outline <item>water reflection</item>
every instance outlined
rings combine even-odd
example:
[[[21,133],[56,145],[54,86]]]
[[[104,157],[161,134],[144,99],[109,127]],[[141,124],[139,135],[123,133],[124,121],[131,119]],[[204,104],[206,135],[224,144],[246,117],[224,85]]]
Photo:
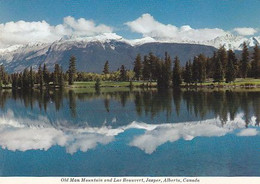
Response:
[[[260,92],[224,91],[204,91],[184,90],[172,91],[142,90],[101,92],[89,91],[71,91],[55,90],[53,91],[0,91],[0,143],[1,147],[13,151],[17,150],[24,151],[35,149],[46,150],[56,145],[66,148],[67,153],[73,154],[78,151],[86,152],[90,149],[94,149],[98,144],[105,145],[115,141],[117,136],[131,129],[143,129],[143,133],[135,136],[129,141],[128,145],[143,150],[146,154],[151,154],[161,145],[167,142],[174,142],[180,139],[191,140],[197,137],[202,137],[223,136],[230,133],[240,136],[255,136],[260,135],[258,129],[260,117]]]
[[[0,118],[0,144],[2,148],[14,151],[16,150],[25,151],[34,149],[47,150],[51,147],[57,145],[62,147],[66,147],[68,153],[72,154],[78,151],[82,151],[84,152],[94,148],[99,144],[105,145],[115,140],[116,136],[130,129],[142,129],[146,131],[142,134],[134,137],[129,143],[129,145],[137,147],[146,153],[149,154],[153,153],[157,148],[159,146],[167,142],[174,142],[180,139],[191,140],[197,137],[202,137],[223,136],[229,133],[231,133],[238,129],[241,131],[236,134],[239,136],[254,136],[259,135],[258,129],[254,128],[256,118],[252,117],[250,124],[251,128],[245,129],[246,122],[243,119],[244,114],[239,114],[232,120],[228,119],[227,123],[223,126],[219,118],[200,121],[187,122],[174,124],[163,124],[153,125],[144,123],[134,122],[125,126],[114,128],[107,126],[98,127],[70,128],[61,127],[59,128],[51,126],[46,117],[41,116],[37,119],[33,120],[20,118],[15,118],[13,113],[10,109],[8,113]]]
[[[134,104],[135,108],[135,112],[139,117],[144,116],[149,116],[149,118],[153,119],[160,115],[163,112],[167,122],[172,123],[174,118],[172,118],[173,112],[175,117],[179,117],[181,115],[181,111],[186,111],[186,113],[203,120],[208,117],[206,116],[211,113],[216,117],[219,117],[224,125],[229,115],[232,121],[236,114],[242,111],[245,115],[246,126],[248,126],[252,113],[257,117],[256,121],[256,125],[259,125],[260,117],[260,92],[242,92],[225,90],[227,91],[193,91],[195,90],[159,91],[153,90],[143,91],[139,90],[135,91],[122,91],[102,92],[98,93],[94,92],[78,92],[70,90],[69,91],[56,90],[52,91],[0,91],[0,108],[4,111],[6,102],[9,100],[22,101],[25,108],[35,109],[37,103],[40,110],[46,111],[53,103],[57,112],[64,111],[64,103],[68,100],[68,104],[65,108],[69,107],[71,118],[76,119],[83,102],[84,103],[101,100],[103,101],[103,106],[108,114],[110,113],[112,102],[119,102],[118,106],[124,108],[128,104]]]

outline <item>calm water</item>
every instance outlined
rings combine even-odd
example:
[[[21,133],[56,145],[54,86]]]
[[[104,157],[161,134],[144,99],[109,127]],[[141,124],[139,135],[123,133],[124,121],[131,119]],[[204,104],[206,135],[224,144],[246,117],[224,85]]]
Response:
[[[55,91],[49,92],[29,91],[0,91],[0,176],[149,176],[260,176],[260,92],[246,91],[178,91],[136,90],[120,89],[120,91],[102,92],[98,93],[81,90],[75,91]]]

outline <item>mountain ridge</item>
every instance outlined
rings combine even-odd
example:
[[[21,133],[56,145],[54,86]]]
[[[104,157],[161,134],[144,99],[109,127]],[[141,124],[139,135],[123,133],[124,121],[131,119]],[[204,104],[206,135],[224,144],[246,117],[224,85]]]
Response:
[[[52,43],[31,43],[24,45],[15,45],[5,49],[0,49],[0,64],[3,64],[8,72],[19,72],[28,67],[32,66],[35,71],[40,64],[46,63],[47,66],[51,71],[56,63],[62,65],[65,70],[68,66],[68,60],[71,55],[75,55],[78,61],[77,66],[79,71],[96,72],[102,72],[105,61],[108,60],[110,65],[110,70],[115,70],[123,64],[130,70],[133,66],[134,59],[139,52],[142,56],[152,52],[159,57],[163,58],[166,51],[173,57],[178,56],[180,58],[182,65],[188,60],[201,53],[205,54],[207,56],[211,56],[216,49],[218,48],[217,45],[223,45],[229,50],[232,46],[234,50],[240,50],[242,43],[246,42],[249,47],[260,43],[260,38],[256,37],[246,38],[228,34],[222,37],[218,37],[210,41],[204,42],[194,42],[184,41],[181,43],[176,43],[168,41],[156,41],[155,39],[148,37],[132,40],[128,40],[114,33],[109,33],[91,37],[73,37],[62,38]]]

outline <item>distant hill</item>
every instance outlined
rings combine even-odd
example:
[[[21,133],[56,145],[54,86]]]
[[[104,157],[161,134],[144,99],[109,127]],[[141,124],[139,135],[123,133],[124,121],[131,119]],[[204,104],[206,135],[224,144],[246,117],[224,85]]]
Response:
[[[102,72],[105,61],[108,59],[111,71],[118,69],[123,64],[129,69],[133,69],[133,63],[136,56],[139,52],[142,56],[152,51],[158,57],[164,58],[164,53],[167,51],[173,59],[177,55],[180,59],[182,64],[197,55],[201,53],[205,54],[207,56],[211,56],[216,49],[215,47],[195,44],[175,43],[162,43],[156,42],[133,44],[128,43],[123,40],[113,39],[108,39],[106,40],[60,40],[50,44],[44,44],[40,43],[36,44],[30,44],[0,53],[0,63],[4,64],[5,67],[8,72],[18,72],[23,70],[24,68],[32,66],[36,70],[40,64],[46,63],[48,68],[52,70],[55,63],[62,65],[63,69],[67,70],[68,66],[68,62],[71,55],[75,55],[77,59],[77,67],[78,71],[97,72]]]

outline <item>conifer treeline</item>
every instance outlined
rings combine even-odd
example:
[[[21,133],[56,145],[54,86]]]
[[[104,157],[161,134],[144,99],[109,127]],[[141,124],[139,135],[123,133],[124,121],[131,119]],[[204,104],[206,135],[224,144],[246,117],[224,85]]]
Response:
[[[36,72],[32,70],[31,66],[29,72],[27,68],[23,71],[24,72],[11,74],[11,78],[12,88],[17,89],[15,88],[20,88],[27,89],[37,87],[41,89],[44,88],[49,88],[50,86],[50,82],[53,87],[61,87],[61,89],[64,85],[64,78],[66,74],[63,73],[62,68],[62,67],[57,64],[55,64],[54,71],[50,73],[46,66],[46,64],[44,64],[43,69],[41,65],[38,67],[38,71]]]
[[[137,55],[134,64],[135,79],[140,80],[157,81],[159,87],[168,87],[171,85],[174,87],[179,87],[183,82],[187,84],[193,84],[202,83],[209,79],[213,79],[213,82],[225,82],[229,83],[235,81],[236,78],[244,78],[248,77],[255,78],[260,78],[260,52],[258,47],[256,44],[251,58],[246,44],[244,42],[241,59],[238,58],[232,50],[225,51],[227,50],[223,46],[218,49],[213,55],[212,57],[207,57],[201,53],[193,58],[193,61],[187,61],[184,67],[181,67],[179,59],[177,56],[174,58],[173,65],[173,69],[170,68],[172,63],[170,57],[166,52],[164,60],[159,58],[155,56],[150,52],[148,56],[144,56],[142,60],[140,55]]]
[[[257,44],[254,48],[252,56],[251,58],[246,43],[244,43],[242,53],[239,59],[231,49],[227,51],[222,45],[213,55],[212,57],[207,57],[202,54],[194,57],[192,61],[187,61],[184,67],[181,66],[178,56],[174,57],[173,63],[168,53],[166,51],[164,58],[160,58],[151,53],[142,57],[139,53],[135,58],[133,70],[127,70],[123,64],[117,71],[109,72],[109,63],[107,60],[104,65],[103,74],[81,72],[77,72],[76,63],[76,57],[72,56],[69,61],[69,65],[68,69],[65,73],[59,64],[55,64],[53,73],[47,69],[46,64],[38,66],[38,71],[33,71],[32,67],[26,69],[22,72],[9,75],[5,72],[3,65],[0,66],[0,87],[12,84],[12,88],[36,88],[63,87],[66,80],[70,86],[76,81],[95,81],[99,80],[120,81],[128,81],[137,80],[135,81],[157,82],[157,86],[160,88],[167,88],[171,86],[175,87],[179,87],[183,82],[188,85],[192,85],[205,82],[208,79],[213,79],[212,82],[233,82],[237,78],[244,78],[249,77],[256,78],[260,78],[260,52]]]

